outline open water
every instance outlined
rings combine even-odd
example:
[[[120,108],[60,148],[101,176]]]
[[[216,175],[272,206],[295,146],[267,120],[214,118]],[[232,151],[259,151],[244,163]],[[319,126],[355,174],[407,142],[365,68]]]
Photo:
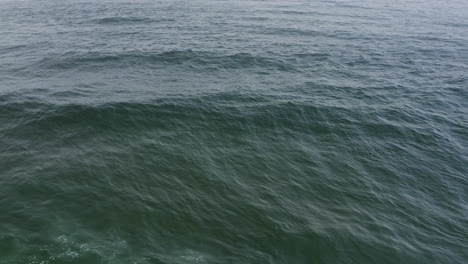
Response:
[[[466,0],[429,1],[409,0],[270,0],[146,0],[124,1],[98,0],[0,0],[0,263],[54,264],[71,263],[147,264],[232,263],[355,263],[359,264],[392,263],[468,263],[468,4]]]

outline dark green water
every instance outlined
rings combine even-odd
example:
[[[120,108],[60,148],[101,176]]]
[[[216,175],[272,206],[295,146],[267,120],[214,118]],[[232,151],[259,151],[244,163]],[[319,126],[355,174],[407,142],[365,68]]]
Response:
[[[132,1],[30,0],[20,1],[0,0],[0,263],[58,264],[65,263],[175,263],[370,263],[468,263],[468,5],[466,1],[344,1],[296,1],[140,0]]]

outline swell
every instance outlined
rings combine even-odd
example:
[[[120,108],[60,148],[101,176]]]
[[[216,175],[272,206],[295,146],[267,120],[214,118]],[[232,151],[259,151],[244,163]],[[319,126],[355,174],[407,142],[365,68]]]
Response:
[[[40,216],[40,200],[47,200],[57,212],[65,211],[73,215],[72,219],[96,234],[107,228],[119,229],[121,235],[138,234],[129,244],[138,245],[150,255],[154,235],[183,238],[187,233],[196,233],[197,237],[211,239],[218,234],[232,242],[228,247],[212,241],[203,241],[213,247],[228,252],[256,250],[278,257],[289,254],[300,262],[314,257],[331,258],[337,253],[334,248],[346,248],[361,245],[391,254],[396,249],[409,258],[415,251],[428,252],[427,245],[438,246],[438,242],[451,239],[450,245],[454,248],[462,242],[465,229],[450,231],[453,225],[464,226],[463,211],[451,190],[467,184],[462,176],[466,172],[453,168],[444,170],[444,160],[431,156],[434,149],[444,153],[451,150],[439,136],[419,128],[372,118],[374,114],[378,116],[400,115],[396,112],[364,113],[359,109],[323,105],[276,96],[257,94],[220,93],[196,97],[167,98],[145,102],[120,102],[95,105],[74,104],[58,105],[48,103],[3,101],[0,106],[3,128],[0,133],[6,144],[14,145],[11,140],[23,141],[26,151],[33,152],[26,160],[32,163],[16,182],[15,189],[22,195],[20,201],[31,206],[18,209],[25,218],[33,212]],[[326,221],[330,215],[342,217],[347,224],[343,230]],[[415,137],[424,142],[425,150],[411,148]],[[409,227],[423,238],[408,237],[404,232]],[[105,255],[92,251],[79,253],[98,259]],[[82,211],[83,206],[97,202],[99,206]],[[407,219],[401,214],[410,215],[416,211],[421,216]],[[453,154],[454,162],[462,168],[463,161]],[[58,169],[43,175],[43,166]],[[307,247],[315,244],[316,251],[307,254]],[[268,245],[267,241],[280,251],[278,256]],[[331,228],[334,232],[333,242],[327,239]],[[46,216],[42,215],[36,225],[46,222]],[[154,261],[166,262],[157,256],[151,256]],[[236,234],[231,233],[224,225],[230,225]],[[456,258],[458,254],[448,251],[447,255]],[[414,168],[415,162],[427,168]],[[301,252],[294,256],[294,248],[299,248]],[[429,195],[438,197],[442,201],[435,201]],[[31,178],[30,174],[42,176],[37,179]],[[318,221],[325,230],[315,227]],[[432,237],[433,241],[424,241],[425,237]],[[9,213],[10,220],[18,216]],[[388,160],[389,155],[399,157]]]
[[[27,127],[61,127],[69,125],[79,127],[90,125],[100,127],[109,127],[109,130],[118,129],[121,122],[132,128],[143,127],[166,127],[172,124],[179,124],[187,127],[200,125],[208,127],[214,124],[235,128],[236,124],[240,127],[250,126],[246,123],[264,128],[273,128],[282,126],[287,129],[300,128],[306,129],[308,119],[323,123],[328,118],[334,118],[338,123],[340,118],[338,112],[333,113],[333,109],[322,109],[317,106],[296,104],[291,102],[280,103],[260,97],[233,97],[229,94],[212,95],[200,98],[184,99],[163,99],[145,103],[141,102],[126,102],[108,103],[100,105],[88,105],[76,104],[58,105],[33,102],[23,102],[2,104],[1,108],[7,120],[16,117],[16,129],[23,129]],[[19,121],[21,116],[25,117],[23,122]]]
[[[318,136],[329,136],[345,140],[362,140],[366,138],[375,140],[429,144],[444,144],[451,138],[431,128],[434,122],[449,128],[456,128],[461,131],[462,125],[451,120],[416,112],[409,108],[395,109],[367,106],[353,107],[317,100],[306,100],[289,95],[250,94],[233,92],[225,92],[199,96],[181,97],[170,97],[153,100],[137,102],[128,101],[97,104],[55,104],[33,100],[25,101],[15,101],[18,95],[5,95],[0,97],[0,108],[3,114],[0,119],[4,125],[0,131],[8,134],[31,129],[61,128],[72,127],[77,128],[86,127],[101,128],[112,133],[123,129],[152,128],[176,129],[183,127],[194,129],[208,129],[213,126],[229,133],[242,132],[247,133],[264,131],[287,133],[312,134]],[[457,147],[451,151],[462,152]]]
[[[167,98],[145,102],[117,102],[94,105],[76,104],[68,104],[58,105],[34,101],[22,102],[4,102],[0,105],[2,126],[0,133],[7,139],[29,141],[33,135],[50,139],[77,138],[93,136],[102,137],[113,136],[124,139],[133,138],[150,131],[165,134],[183,134],[187,133],[197,141],[210,141],[210,137],[225,136],[235,141],[240,138],[253,137],[260,142],[275,141],[287,139],[292,142],[305,140],[310,144],[314,142],[324,144],[329,141],[330,147],[338,145],[355,146],[344,150],[350,153],[362,151],[377,154],[381,158],[398,153],[410,160],[417,160],[421,162],[434,161],[428,167],[434,166],[445,174],[460,175],[461,184],[465,184],[462,175],[468,172],[464,169],[463,146],[448,139],[452,137],[462,138],[467,135],[460,129],[451,131],[452,135],[431,128],[434,122],[451,128],[457,125],[447,120],[432,120],[406,109],[396,111],[385,109],[351,108],[281,97],[256,94],[220,93],[196,97]],[[453,167],[444,166],[443,161],[458,165]],[[378,146],[377,149],[367,149],[369,145]]]
[[[92,52],[82,53],[70,52],[47,57],[43,59],[35,65],[39,68],[44,68],[56,70],[60,70],[77,68],[84,71],[97,68],[132,67],[140,65],[151,66],[181,65],[189,69],[203,71],[209,70],[232,69],[240,69],[263,68],[272,70],[287,71],[295,71],[294,66],[289,64],[282,60],[269,57],[265,57],[248,53],[238,53],[227,55],[211,52],[203,51],[181,50],[175,50],[158,53],[156,52],[148,52],[136,51],[124,53],[116,53]]]
[[[101,24],[108,24],[112,25],[117,24],[126,24],[141,23],[145,23],[154,22],[155,20],[149,18],[141,17],[122,17],[117,16],[113,17],[107,17],[93,20],[94,23]]]

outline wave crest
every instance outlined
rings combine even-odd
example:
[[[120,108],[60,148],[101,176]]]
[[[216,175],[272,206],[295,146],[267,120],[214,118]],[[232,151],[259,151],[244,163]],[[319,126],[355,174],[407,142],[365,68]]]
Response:
[[[107,53],[95,52],[81,53],[71,52],[43,59],[38,63],[37,67],[44,67],[50,69],[67,69],[80,68],[80,70],[93,69],[101,67],[115,67],[136,66],[140,65],[147,66],[156,66],[181,65],[193,70],[209,70],[232,69],[266,68],[270,70],[287,71],[294,71],[294,67],[282,60],[245,53],[239,53],[228,55],[223,55],[211,52],[185,50],[183,51],[168,51],[159,53],[153,52],[139,52],[137,51],[125,53]]]

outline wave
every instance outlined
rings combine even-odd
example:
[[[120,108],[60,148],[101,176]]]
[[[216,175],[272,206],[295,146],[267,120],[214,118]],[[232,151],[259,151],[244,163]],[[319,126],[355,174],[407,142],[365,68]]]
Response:
[[[15,52],[24,48],[28,46],[26,45],[9,45],[5,46],[0,46],[0,53],[2,54],[6,54],[11,52]]]
[[[239,53],[227,55],[212,52],[200,51],[185,50],[181,51],[170,51],[158,53],[156,52],[146,52],[136,51],[124,53],[120,53],[88,52],[84,53],[70,52],[63,54],[58,54],[41,60],[36,66],[42,68],[55,69],[60,70],[78,68],[84,70],[97,67],[120,67],[141,65],[154,66],[181,65],[193,70],[200,70],[239,69],[264,68],[281,71],[296,71],[295,67],[282,60],[245,53]]]
[[[327,234],[334,224],[329,221],[338,209],[344,220],[350,213],[364,220],[351,222],[345,229],[336,229],[336,241],[346,241],[346,236],[370,248],[392,251],[399,250],[410,256],[413,249],[409,246],[421,242],[416,238],[398,236],[403,224],[413,225],[416,232],[438,239],[448,239],[456,246],[462,242],[464,229],[453,231],[451,226],[466,226],[466,220],[455,213],[447,217],[447,204],[457,213],[461,210],[452,198],[459,194],[454,189],[467,184],[463,155],[437,132],[421,125],[428,121],[410,112],[388,109],[351,108],[289,97],[280,93],[268,94],[241,92],[222,92],[197,96],[177,96],[145,101],[134,101],[93,104],[55,104],[37,100],[21,101],[21,95],[0,95],[0,135],[6,148],[4,157],[21,157],[34,165],[15,176],[23,180],[14,190],[26,196],[18,200],[27,205],[34,199],[49,199],[51,193],[58,195],[50,202],[58,208],[57,218],[63,217],[60,212],[70,213],[74,223],[82,223],[92,234],[104,225],[139,234],[136,239],[127,243],[135,245],[152,245],[155,232],[170,227],[175,216],[190,220],[191,225],[183,221],[166,233],[169,237],[181,236],[200,227],[198,221],[216,227],[230,224],[253,244],[242,250],[250,250],[261,240],[243,227],[247,216],[252,226],[271,229],[270,241],[287,254],[298,248],[304,253],[311,244],[318,248],[314,255],[335,253],[323,251],[330,247]],[[88,258],[99,260],[108,254],[99,251],[83,250],[71,243],[71,250]],[[245,241],[235,235],[228,228],[215,230],[218,234],[244,245]],[[26,216],[40,212],[41,206],[28,207],[12,202]],[[409,214],[415,211],[423,217],[403,220],[402,213]],[[258,197],[258,193],[278,203],[271,207]],[[97,201],[103,201],[100,208],[80,209]],[[40,215],[38,226],[45,224],[51,215]],[[449,228],[423,228],[419,226],[433,223]],[[388,232],[375,234],[369,231],[368,225]],[[125,250],[126,245],[104,244],[108,247]],[[131,219],[127,224],[112,220],[120,217]],[[164,262],[165,257],[150,255],[151,260]],[[42,170],[47,165],[55,169],[44,175]],[[162,216],[170,221],[153,226]],[[191,258],[193,251],[181,252],[184,258]],[[310,196],[319,201],[310,208]],[[31,175],[43,175],[36,178],[25,178]],[[155,212],[155,208],[172,208]],[[20,159],[10,158],[13,165]],[[200,237],[211,237],[201,232]]]
[[[427,131],[427,122],[423,117],[416,115],[424,123],[418,124],[414,119],[415,114],[408,109],[393,111],[384,108],[380,109],[348,107],[285,96],[256,94],[246,94],[235,92],[218,93],[187,97],[170,97],[144,102],[111,102],[99,104],[79,104],[73,103],[57,105],[57,104],[36,101],[16,102],[11,94],[0,97],[0,108],[5,117],[0,119],[5,124],[12,120],[11,126],[4,126],[7,130],[12,131],[58,127],[82,128],[91,126],[99,129],[119,131],[121,122],[125,123],[125,127],[134,128],[154,128],[171,126],[206,129],[211,126],[221,127],[229,131],[250,132],[259,130],[307,134],[339,136],[343,140],[352,139],[361,140],[362,135],[368,138],[420,141],[433,144],[447,140],[441,135]],[[78,91],[70,94],[74,97]]]
[[[143,23],[152,22],[153,20],[149,18],[141,17],[104,17],[106,18],[102,18],[93,20],[93,22],[97,23],[98,24],[119,24],[124,23],[122,24],[139,23]]]
[[[223,135],[234,139],[245,136],[261,137],[272,142],[289,137],[329,140],[345,145],[366,145],[370,142],[379,142],[385,150],[383,156],[390,148],[392,152],[403,151],[403,155],[412,155],[411,152],[422,153],[414,147],[420,144],[440,151],[436,154],[431,151],[421,155],[440,155],[440,160],[452,156],[452,162],[463,162],[457,155],[465,153],[463,149],[457,142],[467,136],[462,130],[452,130],[449,135],[431,129],[432,117],[416,113],[409,108],[395,110],[383,108],[361,107],[351,107],[283,95],[272,95],[253,93],[223,92],[196,96],[176,96],[144,101],[128,101],[87,104],[68,103],[60,104],[34,100],[20,102],[15,95],[5,95],[0,97],[0,110],[2,114],[0,121],[3,125],[0,134],[7,137],[28,139],[39,131],[50,131],[49,136],[58,138],[68,134],[87,134],[91,131],[97,135],[130,135],[147,131],[159,131],[165,133],[181,133],[186,130],[202,138],[208,135]],[[451,127],[455,125],[452,120],[436,120],[441,125]]]

